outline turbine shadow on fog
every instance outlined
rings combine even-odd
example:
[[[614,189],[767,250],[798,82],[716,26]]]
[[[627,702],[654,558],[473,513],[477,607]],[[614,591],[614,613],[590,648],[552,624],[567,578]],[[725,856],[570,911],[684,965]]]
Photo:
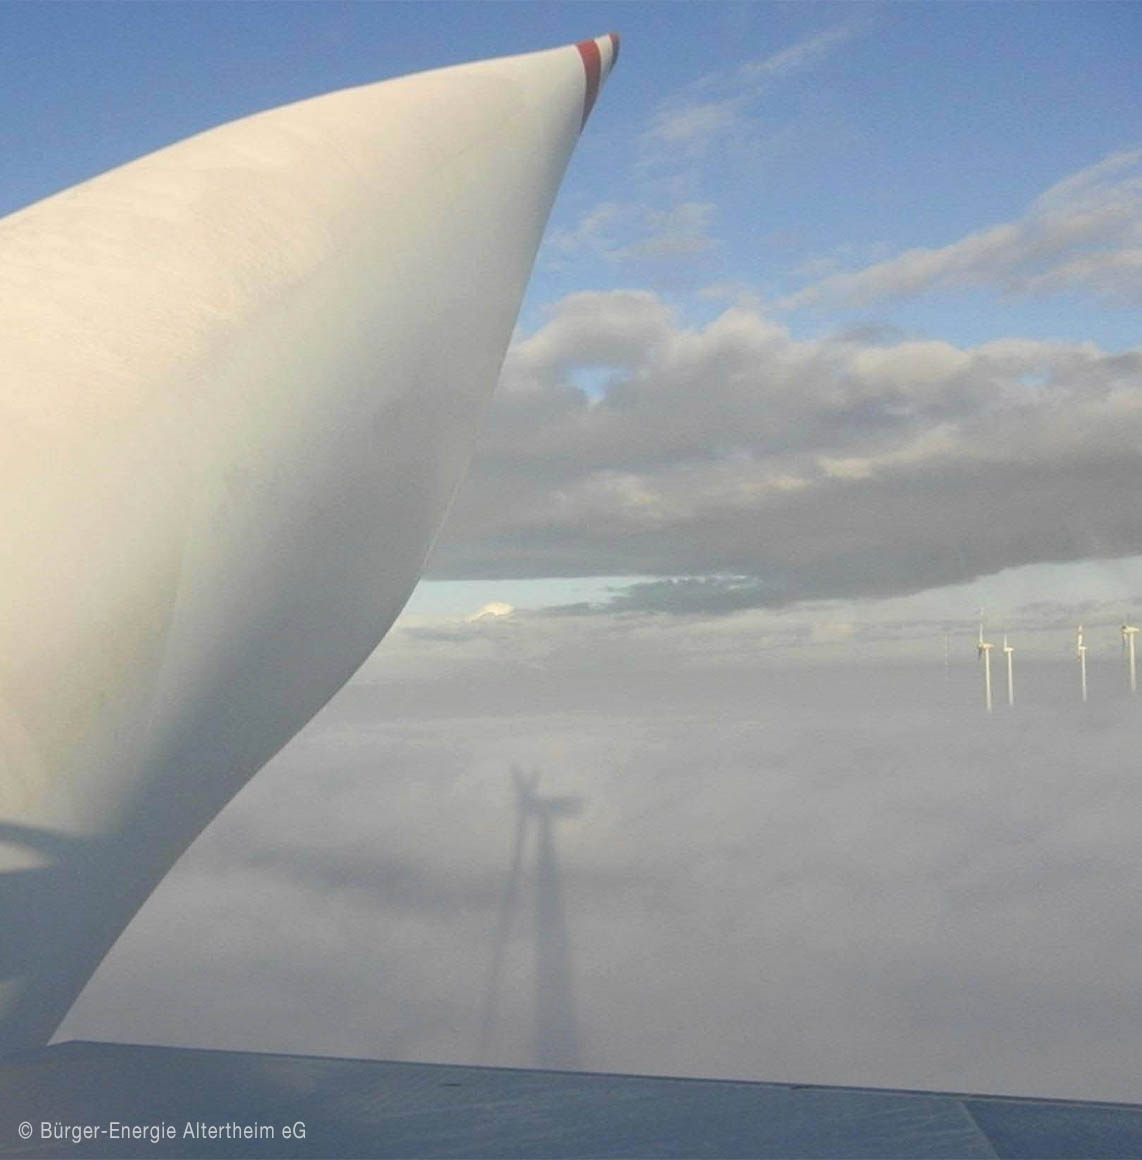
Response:
[[[573,1070],[581,1068],[568,932],[553,826],[554,819],[575,816],[582,810],[582,799],[577,796],[540,797],[536,792],[540,776],[539,770],[527,775],[514,766],[512,772],[516,803],[516,822],[510,867],[499,909],[477,1049],[477,1062],[489,1063],[495,1032],[506,953],[518,915],[523,908],[522,899],[530,832],[535,832],[533,889],[534,901],[534,1065],[544,1069]]]

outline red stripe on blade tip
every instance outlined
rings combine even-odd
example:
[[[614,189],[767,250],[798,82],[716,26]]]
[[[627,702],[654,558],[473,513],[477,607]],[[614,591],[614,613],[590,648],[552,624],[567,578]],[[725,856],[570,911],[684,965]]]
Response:
[[[598,44],[593,40],[586,40],[576,45],[581,57],[586,75],[586,85],[584,97],[584,105],[581,123],[581,129],[585,124],[597,97],[600,83],[601,67],[601,58]]]

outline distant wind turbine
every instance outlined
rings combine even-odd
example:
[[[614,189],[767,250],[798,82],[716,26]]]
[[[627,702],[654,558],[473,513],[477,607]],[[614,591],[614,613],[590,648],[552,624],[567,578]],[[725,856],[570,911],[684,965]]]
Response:
[[[1135,654],[1135,635],[1139,632],[1139,628],[1124,623],[1121,628],[1124,653],[1128,652],[1129,662],[1130,687],[1132,693],[1136,693],[1137,689]]]
[[[1080,624],[1077,631],[1077,642],[1076,646],[1077,656],[1080,662],[1081,684],[1082,702],[1087,703],[1087,685],[1086,652],[1087,647],[1084,642],[1083,626]]]
[[[993,643],[984,641],[982,610],[981,610],[979,626],[977,657],[984,660],[985,692],[986,709],[990,713],[993,709],[990,667],[990,650],[994,647]]]
[[[1007,671],[1008,704],[1013,706],[1014,702],[1013,673],[1013,658],[1014,646],[1009,646],[1007,634],[1005,634],[1002,649],[1006,657]]]

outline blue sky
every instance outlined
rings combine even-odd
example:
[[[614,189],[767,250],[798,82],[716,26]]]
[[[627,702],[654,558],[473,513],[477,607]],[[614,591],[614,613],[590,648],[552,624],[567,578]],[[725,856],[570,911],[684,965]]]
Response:
[[[133,157],[225,120],[323,91],[455,62],[568,42],[614,28],[623,35],[623,55],[574,158],[538,259],[484,444],[411,611],[478,609],[492,581],[527,606],[603,602],[634,578],[734,577],[738,601],[763,606],[824,598],[884,598],[981,579],[1010,568],[1132,557],[1142,546],[1134,521],[1113,513],[1129,502],[1117,451],[1134,416],[1141,223],[1137,56],[1142,10],[1136,3],[919,4],[81,3],[0,5],[1,211],[6,212]],[[987,534],[976,535],[970,517],[988,505]],[[1068,471],[1082,480],[1068,491],[1057,479]]]
[[[63,4],[1,7],[0,90],[9,113],[0,124],[0,210],[6,211],[190,133],[272,105],[389,75],[566,42],[615,27],[624,37],[623,61],[595,115],[553,219],[554,230],[572,231],[602,203],[626,208],[613,224],[614,250],[640,240],[649,213],[668,214],[687,204],[707,207],[681,234],[674,258],[599,261],[597,253],[540,265],[524,317],[534,323],[543,304],[574,290],[647,285],[660,288],[698,320],[716,308],[694,292],[717,283],[739,283],[769,299],[800,288],[810,262],[852,269],[915,247],[940,247],[983,227],[1020,218],[1037,195],[1065,177],[1137,142],[1138,82],[1134,50],[1142,30],[1142,11],[1133,3],[1065,4],[396,4]],[[1017,330],[1028,337],[1086,338],[1119,348],[1132,343],[1129,313],[1065,296],[1033,303],[981,293],[906,304],[891,311],[896,324],[966,342]],[[818,331],[864,313],[796,316],[800,332]]]
[[[292,99],[410,71],[566,42],[617,28],[624,52],[572,163],[539,257],[483,447],[411,610],[455,612],[507,597],[484,587],[498,580],[518,603],[540,606],[600,600],[633,577],[735,576],[755,585],[757,605],[827,597],[879,598],[970,581],[1012,567],[1132,556],[1142,545],[1132,521],[1106,515],[1128,501],[1100,448],[1119,437],[1136,387],[1140,211],[1137,53],[1142,11],[1135,3],[922,4],[485,3],[11,4],[0,7],[0,93],[10,114],[0,121],[0,211],[6,211],[200,129]],[[884,505],[876,486],[915,497],[907,511],[864,521],[865,558],[832,529],[846,478],[854,505]],[[1042,476],[1090,456],[1063,536],[1045,504],[1003,498],[1044,493]],[[1083,447],[1055,421],[1065,398],[1082,411]],[[998,496],[987,544],[971,532],[969,515]],[[838,542],[833,552],[796,542],[796,527]],[[551,513],[571,495],[572,517],[557,526]],[[578,474],[551,467],[561,457],[581,464]]]

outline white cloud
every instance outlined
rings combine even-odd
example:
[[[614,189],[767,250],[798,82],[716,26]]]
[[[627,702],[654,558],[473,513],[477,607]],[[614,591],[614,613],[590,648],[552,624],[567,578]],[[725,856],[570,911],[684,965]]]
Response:
[[[503,935],[496,920],[511,875],[515,813],[511,766],[541,771],[540,795],[579,799],[579,814],[554,820],[550,837],[566,915],[558,943],[574,984],[570,996],[584,1068],[1130,1100],[1136,1080],[1136,952],[1142,918],[1121,900],[1135,895],[1142,789],[1129,752],[1136,712],[1120,679],[1115,652],[1091,660],[1099,696],[1082,712],[1066,665],[1021,668],[1018,712],[983,720],[970,639],[944,679],[941,653],[920,666],[835,669],[757,664],[765,640],[747,613],[729,623],[532,617],[537,636],[469,669],[443,646],[414,672],[384,645],[371,664],[370,685],[352,684],[235,801],[172,872],[99,969],[61,1036],[409,1060],[474,1061],[494,949],[502,944],[503,978],[488,1062],[529,1067],[536,1062],[536,845],[523,849],[516,921]],[[854,636],[842,611],[821,610],[803,638],[805,650],[825,650]],[[543,669],[527,663],[542,643]]]
[[[643,135],[642,160],[645,166],[675,166],[700,159],[718,142],[747,131],[752,106],[756,105],[771,86],[821,62],[838,46],[851,38],[857,32],[853,25],[844,25],[823,31],[771,54],[746,63],[731,72],[711,72],[660,103]]]
[[[934,290],[991,287],[1010,294],[1036,295],[1077,290],[1117,304],[1142,305],[1142,149],[1119,152],[1061,181],[1037,199],[1021,219],[980,230],[941,248],[917,248],[858,271],[831,275],[780,302],[788,310],[833,301],[861,304]]]
[[[610,365],[632,369],[642,362],[648,350],[668,336],[675,325],[673,311],[650,291],[614,291],[606,296],[606,310],[599,310],[600,295],[592,292],[576,293],[562,300],[553,312],[554,322],[513,344],[502,375],[502,385],[506,392],[532,392],[544,388],[553,389],[566,382],[566,373],[575,366]]]
[[[467,618],[468,622],[475,622],[491,618],[497,618],[511,615],[515,610],[511,604],[498,601],[492,601],[484,604],[478,611]]]
[[[677,205],[668,210],[649,210],[645,218],[646,236],[629,244],[618,251],[616,256],[621,260],[644,258],[658,259],[699,254],[712,248],[717,244],[708,232],[716,208],[710,203],[685,202]]]
[[[740,98],[716,102],[693,102],[659,108],[654,116],[647,136],[670,147],[689,146],[704,142],[712,136],[732,127],[742,106]]]
[[[822,61],[836,48],[856,36],[857,28],[852,23],[827,29],[759,60],[744,64],[738,71],[738,77],[743,82],[755,82],[787,75],[810,67]]]
[[[1094,345],[1011,339],[962,348],[948,342],[851,334],[803,342],[753,308],[734,306],[703,328],[686,328],[660,299],[644,291],[575,294],[557,306],[548,324],[513,347],[474,469],[431,561],[432,575],[452,577],[632,574],[753,576],[765,585],[758,602],[912,591],[1034,562],[1142,552],[1142,515],[1134,499],[1142,458],[1142,350],[1110,355]],[[601,367],[604,396],[595,398],[575,385],[577,369]]]
[[[545,245],[542,261],[549,267],[556,267],[568,260],[585,254],[616,267],[648,262],[687,261],[716,247],[718,243],[709,232],[716,209],[712,203],[685,201],[661,209],[639,204],[603,203],[584,213],[573,227],[554,230]]]
[[[582,215],[573,228],[554,228],[547,233],[544,240],[545,256],[570,256],[586,251],[607,256],[614,248],[610,230],[627,215],[630,209],[613,202],[602,202]]]

